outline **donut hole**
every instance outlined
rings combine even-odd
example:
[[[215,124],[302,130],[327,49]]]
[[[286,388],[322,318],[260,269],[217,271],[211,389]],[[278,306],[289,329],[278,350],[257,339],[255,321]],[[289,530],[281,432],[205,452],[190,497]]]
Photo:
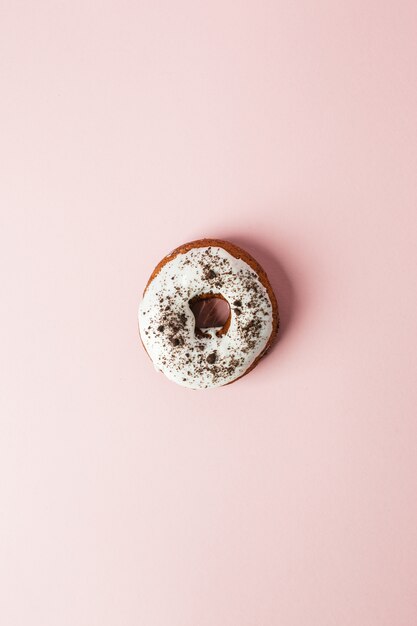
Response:
[[[225,328],[226,325],[230,318],[230,307],[226,299],[222,295],[204,294],[190,301],[190,306],[195,318],[195,325],[196,333],[203,332],[207,329],[212,328],[218,329],[220,331]]]

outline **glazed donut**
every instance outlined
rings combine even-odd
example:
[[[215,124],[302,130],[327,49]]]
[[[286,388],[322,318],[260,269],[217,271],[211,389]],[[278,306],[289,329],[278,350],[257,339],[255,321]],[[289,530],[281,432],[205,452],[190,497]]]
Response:
[[[278,330],[279,322],[277,302],[274,293],[264,270],[247,252],[228,242],[215,239],[201,239],[180,246],[164,258],[155,268],[146,286],[138,314],[140,336],[143,344],[156,369],[163,372],[170,380],[188,388],[197,389],[219,387],[233,382],[254,368],[270,346]],[[223,298],[229,303],[230,311],[226,323],[220,328],[196,328],[194,315],[190,307],[196,302],[206,298]]]

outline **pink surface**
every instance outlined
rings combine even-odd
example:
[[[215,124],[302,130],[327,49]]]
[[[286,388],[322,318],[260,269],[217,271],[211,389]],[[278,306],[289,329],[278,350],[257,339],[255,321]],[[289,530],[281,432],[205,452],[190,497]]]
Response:
[[[416,2],[339,1],[159,2],[3,1],[0,11],[0,125],[1,299],[0,484],[0,624],[10,626],[411,626],[417,623],[417,326],[416,322],[417,150],[417,6]],[[226,238],[245,247],[266,267],[278,295],[283,319],[281,338],[273,352],[254,372],[234,385],[215,391],[193,392],[176,386],[155,373],[138,341],[136,313],[141,291],[156,262],[176,245],[205,235]]]

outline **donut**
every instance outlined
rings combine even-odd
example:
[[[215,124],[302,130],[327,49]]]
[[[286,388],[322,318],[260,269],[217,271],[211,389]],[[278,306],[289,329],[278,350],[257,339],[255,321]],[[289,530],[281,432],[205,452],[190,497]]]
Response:
[[[244,250],[229,242],[216,239],[201,239],[180,246],[165,257],[154,269],[145,288],[138,315],[140,337],[144,347],[157,370],[162,372],[170,380],[180,385],[193,389],[203,389],[219,387],[232,383],[252,370],[270,347],[278,331],[279,323],[278,308],[275,295],[265,272],[256,260]],[[226,301],[230,308],[228,318],[222,327],[198,329],[191,307],[197,302],[209,298],[220,298]]]

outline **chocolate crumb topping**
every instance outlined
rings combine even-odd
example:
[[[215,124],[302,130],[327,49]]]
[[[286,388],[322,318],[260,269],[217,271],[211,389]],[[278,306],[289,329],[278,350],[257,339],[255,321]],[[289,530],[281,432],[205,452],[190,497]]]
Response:
[[[213,364],[215,363],[217,359],[217,354],[215,350],[214,352],[208,355],[206,360],[209,364]]]
[[[184,340],[181,336],[179,337],[171,337],[170,340],[173,346],[177,347],[184,344]]]

